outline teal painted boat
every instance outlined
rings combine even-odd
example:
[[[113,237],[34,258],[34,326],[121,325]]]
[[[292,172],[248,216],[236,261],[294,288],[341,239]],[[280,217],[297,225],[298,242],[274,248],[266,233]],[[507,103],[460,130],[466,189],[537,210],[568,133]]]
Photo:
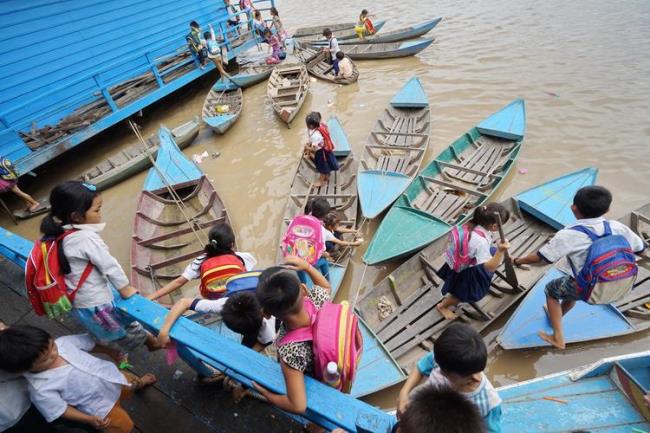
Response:
[[[217,92],[234,90],[237,88],[244,88],[252,86],[266,80],[271,74],[274,67],[273,65],[258,65],[254,66],[241,67],[237,73],[232,75],[229,79],[220,78],[213,87]]]
[[[439,238],[445,236],[452,226],[463,223],[471,217],[475,208],[485,203],[500,185],[511,170],[519,154],[525,128],[525,106],[523,100],[517,100],[479,124],[494,125],[491,129],[472,128],[443,151],[425,168],[391,208],[375,233],[363,257],[365,263],[373,265],[408,255],[419,250]],[[501,125],[504,129],[497,129],[496,125]],[[515,135],[515,126],[520,135]],[[502,138],[506,135],[513,138]]]
[[[650,328],[650,310],[646,306],[650,301],[650,265],[645,259],[638,262],[639,272],[633,291],[619,302],[607,305],[591,305],[585,302],[578,302],[575,307],[563,317],[564,338],[567,344],[597,340],[640,332]],[[560,264],[549,271],[535,286],[517,308],[504,327],[497,339],[499,345],[505,349],[519,349],[548,346],[550,345],[539,337],[538,332],[553,333],[545,311],[542,307],[546,304],[545,287],[552,280],[570,273],[570,269]],[[650,203],[619,219],[648,242],[650,235]]]
[[[405,57],[415,55],[427,48],[434,42],[434,38],[419,38],[404,41],[380,43],[351,43],[342,47],[341,48],[345,55],[354,60],[372,60]]]
[[[328,128],[333,142],[335,146],[334,152],[335,156],[340,157],[349,155],[351,152],[351,146],[346,134],[341,124],[339,119],[334,115],[330,115],[327,121]]]
[[[236,121],[240,117],[243,107],[243,93],[241,88],[237,88],[229,91],[218,91],[215,84],[211,89],[205,99],[202,111],[202,116],[204,123],[208,125],[215,133],[224,134]]]
[[[160,147],[156,162],[149,172],[140,195],[134,220],[131,248],[131,284],[143,294],[149,295],[180,275],[188,263],[203,252],[204,245],[207,240],[207,230],[217,223],[230,223],[225,207],[211,183],[196,164],[186,158],[174,142],[168,129],[162,127],[159,131]],[[173,301],[181,295],[174,295]]]
[[[350,44],[360,44],[377,43],[394,42],[417,38],[426,34],[438,25],[442,19],[442,17],[438,17],[433,19],[427,20],[418,24],[386,32],[377,33],[373,35],[367,36],[363,39],[358,38],[343,40],[338,43],[342,46]],[[324,41],[314,41],[312,45],[319,46],[323,46],[327,43]]]
[[[358,38],[354,30],[357,22],[347,22],[349,23],[325,24],[314,26],[297,28],[292,37],[299,40],[310,40],[324,39],[322,33],[325,28],[329,28],[338,40],[344,40]],[[375,32],[378,32],[382,29],[386,22],[385,20],[379,20],[374,23]]]
[[[358,183],[359,199],[363,216],[369,219],[375,218],[391,205],[408,186],[417,173],[429,143],[430,133],[430,113],[427,96],[418,78],[413,76],[391,101],[373,128],[363,152],[358,174]]]
[[[444,283],[435,273],[445,264],[445,254],[448,244],[446,237],[441,237],[390,273],[388,277],[372,287],[367,288],[357,304],[357,310],[380,341],[403,368],[410,368],[414,360],[423,355],[432,347],[433,342],[448,325],[456,321],[445,320],[435,307],[442,297],[441,289]],[[516,270],[519,284],[513,288],[505,279],[504,265],[497,269],[488,293],[479,302],[459,305],[455,311],[458,319],[480,332],[507,311],[528,292],[551,266],[547,265],[534,266],[527,270]],[[522,209],[517,199],[514,197],[501,202],[511,212],[511,218],[504,225],[504,232],[511,245],[511,256],[521,256],[534,253],[554,235],[556,229]],[[558,194],[572,194],[566,187],[551,181]],[[541,202],[536,210],[537,214],[545,214],[546,204]],[[570,177],[564,176],[565,182],[577,188],[580,183],[571,181]],[[545,183],[534,188],[549,192]],[[552,218],[554,208],[550,207],[548,218]],[[585,176],[579,172],[575,176]]]
[[[643,396],[650,391],[650,351],[636,353],[603,359],[593,364],[511,385],[496,389],[503,400],[502,407],[501,428],[503,433],[599,432],[616,433],[642,433],[650,431],[650,410],[644,402]]]

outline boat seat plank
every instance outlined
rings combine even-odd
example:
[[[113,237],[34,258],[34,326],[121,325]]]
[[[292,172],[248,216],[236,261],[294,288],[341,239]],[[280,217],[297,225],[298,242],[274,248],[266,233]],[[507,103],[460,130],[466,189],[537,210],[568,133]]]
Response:
[[[441,295],[430,290],[415,302],[411,302],[403,305],[396,313],[397,317],[390,325],[377,335],[387,348],[391,352],[402,346],[414,335],[418,335],[429,327],[429,323],[435,318],[437,311],[434,306],[441,300]]]
[[[427,284],[419,289],[415,294],[408,297],[396,311],[385,320],[389,322],[378,330],[376,334],[385,344],[406,328],[410,323],[415,321],[423,314],[429,310],[439,301],[441,296],[437,287]]]
[[[400,314],[428,292],[432,288],[432,284],[428,284],[422,286],[406,299],[400,300],[398,296],[395,297],[400,307],[391,315],[382,321],[381,325],[376,331],[377,336],[382,332],[396,320],[400,315]],[[397,286],[395,289],[395,293],[399,294],[399,289]]]
[[[502,177],[495,174],[473,169],[471,168],[456,164],[454,164],[439,160],[435,160],[436,165],[437,165],[442,169],[443,167],[453,169],[459,171],[467,172],[485,177],[499,178]]]
[[[199,256],[205,251],[202,247],[201,249],[169,258],[165,260],[157,262],[150,264],[150,267],[155,270],[156,270],[170,266],[179,263],[192,259]]]
[[[423,175],[420,175],[420,178],[429,182],[434,183],[443,187],[444,187],[474,195],[484,199],[485,194],[481,192],[449,182]]]
[[[193,224],[192,227],[187,227],[141,240],[134,236],[138,244],[138,245],[146,247],[162,241],[182,236],[183,235],[188,234],[195,230],[199,231],[206,228],[214,226],[216,224],[225,220],[225,216],[213,219],[201,223],[197,226]]]

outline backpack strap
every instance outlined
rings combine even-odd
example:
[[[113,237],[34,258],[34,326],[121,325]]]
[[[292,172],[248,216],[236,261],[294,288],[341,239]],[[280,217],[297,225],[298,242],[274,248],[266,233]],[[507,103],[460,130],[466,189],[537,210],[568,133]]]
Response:
[[[577,226],[572,227],[569,229],[585,234],[590,238],[592,242],[594,242],[600,238],[601,236],[596,235],[593,231],[581,225],[577,225]],[[610,229],[610,233],[611,235],[611,231]],[[606,229],[607,231],[607,226]]]
[[[310,317],[310,325],[288,331],[278,342],[280,346],[292,343],[311,341],[313,340],[313,336],[312,327],[315,321],[317,310],[311,299],[305,296],[304,301],[304,307]]]
[[[68,294],[70,301],[73,301],[75,297],[78,290],[80,289],[87,279],[92,271],[94,267],[92,263],[88,262],[78,282],[76,287],[73,291]]]

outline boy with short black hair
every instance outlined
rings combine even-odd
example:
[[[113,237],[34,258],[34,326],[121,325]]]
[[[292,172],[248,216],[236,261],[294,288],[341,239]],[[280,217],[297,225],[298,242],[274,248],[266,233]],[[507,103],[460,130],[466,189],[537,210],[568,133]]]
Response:
[[[329,53],[329,63],[333,65],[334,74],[337,75],[339,74],[338,60],[336,55],[340,50],[337,38],[333,36],[331,29],[325,28],[321,34],[327,39],[328,43],[327,47],[323,48],[324,51]]]
[[[454,322],[443,331],[434,344],[433,352],[426,355],[418,361],[417,367],[412,369],[406,382],[400,391],[397,403],[398,415],[405,414],[413,397],[410,392],[428,376],[425,386],[442,387],[450,386],[461,394],[475,405],[484,421],[487,432],[496,433],[501,431],[500,421],[501,417],[501,399],[496,391],[483,372],[487,362],[487,349],[481,335],[468,325]]]
[[[613,235],[620,235],[624,237],[632,251],[636,254],[640,254],[645,248],[643,240],[629,228],[620,222],[602,218],[609,210],[612,200],[612,192],[601,186],[586,186],[576,192],[571,209],[577,221],[556,233],[552,239],[537,252],[525,257],[516,257],[513,261],[516,266],[542,262],[555,263],[566,256],[570,269],[563,269],[568,275],[550,281],[545,287],[547,312],[553,329],[552,336],[540,331],[539,336],[553,346],[563,350],[565,346],[562,324],[562,317],[570,311],[578,300],[585,300],[577,287],[575,277],[585,265],[589,250],[593,242],[592,235],[599,238],[606,235],[608,231]]]

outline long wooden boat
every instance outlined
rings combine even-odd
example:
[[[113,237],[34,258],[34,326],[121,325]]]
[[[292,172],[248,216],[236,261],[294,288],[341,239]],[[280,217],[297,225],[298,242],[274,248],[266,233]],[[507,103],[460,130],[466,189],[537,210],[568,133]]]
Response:
[[[392,31],[379,33],[367,36],[363,39],[356,38],[352,39],[342,40],[339,45],[378,43],[394,42],[417,38],[424,35],[437,26],[442,19],[442,17],[438,17],[433,19],[425,21],[421,23]],[[327,42],[318,40],[311,43],[317,46],[324,46]]]
[[[265,80],[270,76],[274,68],[274,65],[256,65],[252,66],[241,66],[236,74],[232,74],[230,78],[221,77],[215,84],[213,88],[218,91],[233,90],[237,88],[244,88],[252,86]]]
[[[404,368],[409,368],[413,362],[430,350],[435,339],[452,321],[445,319],[434,306],[443,298],[441,291],[443,282],[435,273],[444,265],[448,239],[440,238],[401,265],[382,281],[364,293],[357,304],[357,310],[397,362]],[[518,286],[513,288],[505,279],[504,265],[498,267],[487,295],[477,303],[459,304],[456,309],[457,320],[464,322],[480,332],[497,318],[503,314],[531,288],[550,266],[542,264],[527,270],[517,270]],[[510,254],[515,257],[535,252],[551,238],[556,231],[552,226],[522,210],[517,196],[501,202],[511,213],[511,218],[504,226],[505,235],[511,245]],[[593,184],[598,171],[592,168],[583,170],[563,176],[557,180],[542,184],[530,190],[547,196],[548,200],[536,205],[537,214],[546,214],[548,220],[554,216],[556,206],[549,204],[556,202],[567,203],[567,197],[572,198],[580,187]]]
[[[502,387],[497,390],[503,400],[502,407],[501,428],[503,433],[599,432],[618,433],[640,433],[650,431],[650,410],[644,402],[644,397],[650,390],[650,350],[626,355],[605,358],[589,365]]]
[[[224,204],[208,179],[198,166],[185,157],[174,142],[169,130],[161,128],[159,132],[160,148],[154,167],[150,169],[139,198],[134,221],[131,249],[131,284],[144,295],[148,295],[179,276],[189,262],[202,253],[209,229],[217,223],[230,223]]]
[[[237,120],[241,114],[243,106],[243,93],[241,88],[237,88],[233,90],[218,90],[216,85],[211,88],[205,99],[202,111],[202,119],[215,133],[224,134]]]
[[[639,261],[639,273],[633,291],[621,301],[607,305],[592,305],[579,301],[574,308],[563,317],[564,338],[567,344],[604,339],[639,332],[650,328],[650,261],[646,258]],[[560,264],[549,271],[535,286],[517,308],[497,338],[499,345],[505,349],[518,349],[548,346],[550,345],[538,336],[539,331],[553,333],[545,311],[542,307],[546,304],[544,290],[547,283],[571,271],[564,265]],[[619,220],[630,227],[647,242],[650,240],[650,203],[624,216]]]
[[[297,56],[304,62],[309,73],[317,78],[337,84],[351,84],[356,82],[359,77],[359,71],[356,65],[353,61],[353,75],[348,78],[337,78],[334,74],[332,65],[328,62],[329,53],[323,51],[319,51],[309,48],[297,48]]]
[[[124,150],[110,156],[103,162],[93,168],[78,176],[77,179],[95,185],[100,192],[138,173],[151,165],[150,155],[155,159],[160,144],[158,135],[154,135],[146,140],[146,148],[140,143],[130,146]],[[186,122],[171,130],[171,134],[174,140],[181,149],[189,146],[199,133],[200,125],[198,117]]]
[[[351,43],[340,48],[348,57],[354,60],[367,60],[395,58],[411,56],[419,53],[432,44],[434,40],[430,38],[422,38],[403,41],[383,43]]]
[[[356,26],[356,22],[350,22],[348,23],[343,23],[322,25],[298,28],[293,34],[293,38],[298,39],[316,39],[323,38],[322,33],[325,28],[329,28],[338,40],[344,40],[358,38],[354,30]],[[378,32],[382,29],[386,22],[385,20],[380,20],[373,23],[376,32]]]
[[[330,115],[327,121],[328,128],[333,142],[335,146],[334,152],[335,156],[340,157],[349,155],[351,152],[351,145],[344,131],[339,119],[334,115]]]
[[[275,67],[268,81],[267,95],[271,102],[273,109],[280,119],[289,125],[301,109],[304,101],[309,90],[309,76],[306,68],[304,64],[292,63],[294,64],[280,64]]]
[[[502,183],[512,168],[520,152],[526,126],[525,103],[519,99],[509,104],[468,131],[445,149],[429,163],[392,206],[374,235],[363,257],[365,263],[372,265],[408,255],[443,236],[455,225],[464,223],[471,217],[475,208],[485,203]]]
[[[358,180],[359,197],[363,217],[370,219],[375,218],[396,200],[416,175],[429,143],[430,131],[430,110],[427,96],[418,78],[413,76],[393,98],[373,128],[363,152],[359,169]]]

